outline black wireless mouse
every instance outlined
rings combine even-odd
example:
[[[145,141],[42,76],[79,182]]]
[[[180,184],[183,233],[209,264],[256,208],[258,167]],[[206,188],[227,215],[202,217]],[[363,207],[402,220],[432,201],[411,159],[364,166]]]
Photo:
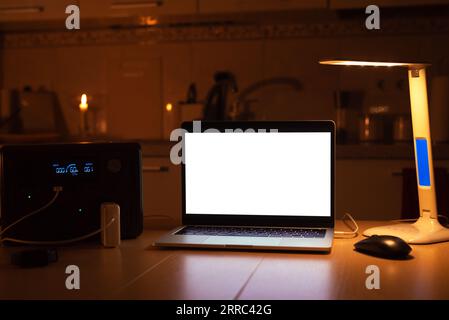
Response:
[[[373,235],[368,238],[355,243],[355,250],[360,252],[379,257],[393,259],[403,259],[408,256],[412,249],[405,241],[400,238],[394,236],[382,235]]]

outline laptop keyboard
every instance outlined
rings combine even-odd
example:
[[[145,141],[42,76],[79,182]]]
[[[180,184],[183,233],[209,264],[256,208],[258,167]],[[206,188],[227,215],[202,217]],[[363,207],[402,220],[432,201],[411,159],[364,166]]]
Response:
[[[325,238],[326,229],[294,228],[279,228],[247,227],[220,227],[216,226],[212,227],[206,226],[186,226],[175,234],[178,235],[198,235],[221,236],[233,236],[256,237],[268,237],[291,238]]]

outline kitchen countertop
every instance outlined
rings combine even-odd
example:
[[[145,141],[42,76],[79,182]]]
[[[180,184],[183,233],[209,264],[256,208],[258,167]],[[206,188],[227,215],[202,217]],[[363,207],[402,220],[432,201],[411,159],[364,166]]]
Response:
[[[336,156],[337,160],[414,160],[414,152],[412,142],[400,144],[338,144],[336,148]],[[141,144],[143,157],[160,157],[169,158],[171,147],[177,143],[166,140],[154,139],[156,140],[133,140],[108,137],[104,138],[82,138],[72,137],[74,138],[51,140],[45,142],[56,142],[60,143],[69,142],[89,141],[94,142],[116,141],[131,142],[137,142]],[[433,154],[434,160],[449,160],[449,143],[444,144],[433,144]],[[8,143],[45,143],[42,141],[25,141],[15,140]],[[3,144],[7,144],[5,141]]]
[[[336,150],[336,155],[337,159],[368,159],[391,160],[414,160],[414,152],[412,143],[408,144],[396,144],[384,145],[380,144],[354,145],[337,145]],[[437,144],[433,146],[433,156],[434,160],[449,160],[449,144]]]
[[[375,159],[382,160],[413,160],[414,156],[413,145],[411,144],[389,144],[391,145],[376,144],[356,145],[358,144],[348,145],[337,145],[336,150],[336,158],[339,160],[353,159],[354,160],[371,160]],[[144,157],[169,157],[170,149],[176,142],[165,141],[161,140],[148,140],[146,141],[140,141],[142,148],[142,153]],[[449,144],[437,144],[433,146],[433,155],[435,160],[449,160]]]

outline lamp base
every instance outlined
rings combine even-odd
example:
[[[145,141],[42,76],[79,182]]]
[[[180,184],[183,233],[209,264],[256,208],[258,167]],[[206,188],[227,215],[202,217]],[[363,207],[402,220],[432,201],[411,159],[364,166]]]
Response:
[[[411,244],[429,244],[439,242],[449,241],[449,228],[444,227],[435,219],[428,217],[421,217],[414,223],[409,224],[407,223],[403,223],[385,226],[371,228],[364,231],[363,235],[367,236],[378,235],[389,235],[398,237]]]

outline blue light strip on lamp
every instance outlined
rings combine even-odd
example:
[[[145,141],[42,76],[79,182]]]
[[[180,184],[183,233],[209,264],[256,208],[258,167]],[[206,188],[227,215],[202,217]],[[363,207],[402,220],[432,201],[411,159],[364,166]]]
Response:
[[[421,138],[416,138],[416,149],[417,165],[419,186],[429,187],[431,186],[430,179],[430,173],[428,153],[427,143],[427,139]]]

